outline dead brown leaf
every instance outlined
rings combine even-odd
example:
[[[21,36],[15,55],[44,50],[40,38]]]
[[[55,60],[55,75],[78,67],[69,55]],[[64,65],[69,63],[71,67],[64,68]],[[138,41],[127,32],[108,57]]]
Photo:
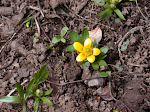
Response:
[[[91,39],[93,43],[96,39],[99,43],[101,41],[102,37],[102,30],[99,28],[100,24],[94,29],[95,30],[89,31],[89,36]]]

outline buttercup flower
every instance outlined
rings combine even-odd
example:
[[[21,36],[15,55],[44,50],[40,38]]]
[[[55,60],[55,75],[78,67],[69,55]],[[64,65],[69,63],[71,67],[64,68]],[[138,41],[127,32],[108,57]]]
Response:
[[[99,55],[101,53],[100,49],[96,48],[93,48],[92,41],[90,38],[87,38],[84,43],[84,47],[80,42],[74,42],[73,47],[74,45],[75,50],[76,50],[81,53],[76,57],[77,62],[78,61],[79,62],[83,61],[87,59],[90,63],[93,63],[95,60],[95,56]]]

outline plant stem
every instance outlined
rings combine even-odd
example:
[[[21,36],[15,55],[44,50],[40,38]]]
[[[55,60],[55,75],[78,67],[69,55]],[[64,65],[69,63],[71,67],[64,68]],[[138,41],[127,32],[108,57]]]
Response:
[[[26,112],[26,104],[24,100],[23,102],[23,108],[22,112]]]
[[[56,43],[49,47],[49,49],[51,49],[59,42]]]

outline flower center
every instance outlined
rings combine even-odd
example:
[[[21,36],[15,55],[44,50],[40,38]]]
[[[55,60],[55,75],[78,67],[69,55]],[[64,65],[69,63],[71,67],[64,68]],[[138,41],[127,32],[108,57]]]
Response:
[[[91,49],[90,48],[86,48],[86,51],[87,53],[91,51]]]
[[[83,50],[83,52],[81,53],[85,54],[83,55],[87,57],[93,54],[92,49],[93,48],[88,48],[84,47]]]

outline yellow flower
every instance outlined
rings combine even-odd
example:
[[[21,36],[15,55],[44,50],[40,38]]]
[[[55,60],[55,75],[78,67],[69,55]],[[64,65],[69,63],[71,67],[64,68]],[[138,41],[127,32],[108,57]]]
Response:
[[[81,53],[76,57],[77,62],[78,61],[79,62],[83,61],[87,59],[90,63],[93,63],[95,60],[95,56],[99,55],[101,53],[100,49],[96,48],[93,48],[92,41],[90,38],[87,38],[84,43],[84,47],[80,42],[74,42],[73,47],[74,45],[75,50],[76,50]]]

